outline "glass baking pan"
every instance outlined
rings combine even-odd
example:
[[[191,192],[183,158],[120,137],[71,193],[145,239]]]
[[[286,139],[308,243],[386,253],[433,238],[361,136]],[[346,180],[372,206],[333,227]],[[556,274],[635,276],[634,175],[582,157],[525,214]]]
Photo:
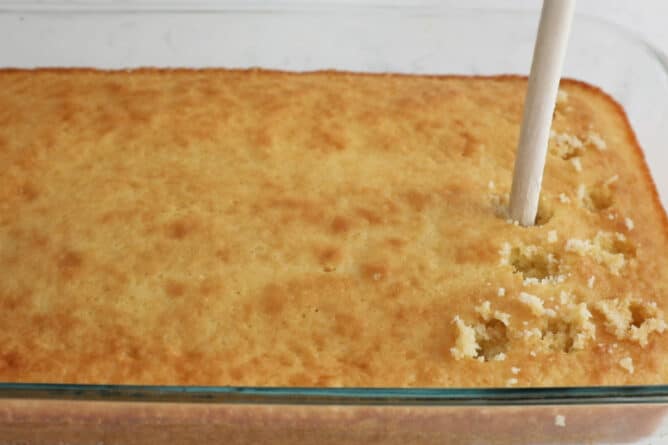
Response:
[[[581,443],[668,443],[668,386],[491,389],[309,388],[130,386],[0,383],[0,443],[156,443],[166,441],[173,443],[370,443],[542,444]],[[113,69],[141,67],[258,67],[291,70],[339,69],[352,71],[451,74],[528,74],[539,12],[468,9],[464,0],[460,7],[379,5],[275,3],[269,6],[254,2],[49,2],[3,2],[0,7],[0,67],[91,67]],[[668,203],[668,149],[668,59],[633,33],[595,18],[579,16],[575,19],[564,75],[600,86],[624,105],[645,153],[665,208]]]

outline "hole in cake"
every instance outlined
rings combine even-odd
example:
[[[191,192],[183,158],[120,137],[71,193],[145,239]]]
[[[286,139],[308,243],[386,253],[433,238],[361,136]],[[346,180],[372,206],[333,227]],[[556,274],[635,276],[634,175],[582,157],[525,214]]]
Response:
[[[630,241],[624,237],[616,236],[614,240],[610,249],[609,249],[611,253],[616,254],[622,253],[626,257],[635,257],[636,253],[636,249],[634,245]]]
[[[505,195],[493,194],[491,197],[491,202],[494,213],[497,217],[501,218],[510,222],[509,218],[509,196]],[[536,226],[544,225],[550,221],[554,214],[553,207],[545,200],[541,196],[535,222]]]
[[[548,275],[547,266],[547,259],[540,255],[528,255],[521,253],[519,248],[513,248],[511,252],[511,264],[515,273],[522,273],[525,277],[542,279]]]
[[[592,315],[586,303],[570,304],[563,304],[555,309],[551,309],[552,314],[545,313],[550,317],[546,320],[545,328],[543,329],[541,338],[545,348],[554,351],[562,351],[568,353],[585,349],[588,342],[595,338],[596,327],[592,322]]]
[[[550,221],[554,214],[554,210],[552,208],[545,200],[541,199],[539,205],[535,222],[535,225],[540,226],[545,224]]]
[[[483,356],[486,361],[490,361],[500,354],[506,352],[508,341],[507,327],[505,325],[501,320],[495,319],[491,319],[484,324],[484,328],[486,333],[486,338],[480,340],[479,342],[480,348],[479,355]]]
[[[525,246],[521,247],[513,247],[510,253],[510,263],[513,268],[513,273],[521,273],[524,278],[533,278],[541,280],[557,274],[558,270],[558,263],[556,257],[546,253],[536,246]]]
[[[573,349],[574,339],[570,334],[569,336],[570,326],[561,320],[555,319],[548,321],[547,328],[542,338],[547,341],[551,349],[565,352],[569,352]]]
[[[506,326],[509,322],[510,315],[497,311],[492,312],[489,301],[486,301],[475,309],[482,319],[480,323],[468,324],[457,315],[453,320],[457,333],[455,344],[450,350],[453,357],[457,360],[468,358],[484,361],[501,360],[505,359],[505,354],[509,340]]]
[[[614,299],[597,301],[594,307],[596,311],[602,315],[605,320],[605,326],[606,330],[620,340],[629,340],[637,342],[643,347],[647,346],[650,335],[656,332],[663,333],[668,327],[656,305],[633,299],[627,298],[623,299]]]
[[[628,258],[633,258],[636,254],[636,248],[622,233],[618,233],[599,231],[593,239],[569,239],[566,244],[565,249],[568,252],[574,252],[581,256],[589,256],[599,264],[606,266],[614,275],[619,275],[620,271],[626,266]]]
[[[610,208],[614,202],[613,193],[609,186],[605,184],[593,186],[589,191],[585,191],[582,198],[583,203],[586,208],[592,211],[601,211]]]
[[[609,187],[605,186],[597,186],[599,187],[594,187],[590,193],[590,198],[593,209],[600,211],[609,208],[613,203],[613,197],[612,192]]]
[[[621,233],[599,232],[594,239],[595,244],[605,251],[611,254],[616,255],[620,254],[627,258],[636,256],[636,247]]]
[[[649,309],[646,305],[644,305],[639,302],[633,302],[629,304],[629,309],[631,313],[631,325],[639,328],[649,319],[654,318],[655,313]]]

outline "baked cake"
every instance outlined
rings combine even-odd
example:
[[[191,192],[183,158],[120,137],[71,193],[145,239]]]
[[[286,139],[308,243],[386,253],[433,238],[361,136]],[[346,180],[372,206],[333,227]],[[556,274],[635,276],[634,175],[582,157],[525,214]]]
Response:
[[[526,85],[525,77],[486,77],[375,75],[334,72],[296,73],[255,70],[164,70],[106,71],[64,70],[4,70],[0,77],[0,381],[193,385],[421,387],[502,387],[668,383],[668,348],[664,312],[668,306],[668,225],[638,144],[621,107],[598,88],[573,80],[562,80],[553,126],[537,225],[525,229],[507,218],[506,209]]]

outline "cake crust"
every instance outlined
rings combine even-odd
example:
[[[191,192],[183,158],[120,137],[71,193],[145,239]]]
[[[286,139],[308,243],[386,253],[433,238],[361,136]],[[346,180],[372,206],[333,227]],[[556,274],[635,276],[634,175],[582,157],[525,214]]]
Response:
[[[527,79],[514,76],[476,77],[355,74],[329,71],[302,74],[260,70],[131,70],[40,69],[0,71],[0,322],[0,381],[37,382],[267,386],[437,386],[441,387],[552,386],[667,383],[663,314],[668,301],[668,223],[638,143],[620,105],[600,90],[579,81],[563,80],[545,174],[539,226],[524,229],[506,221],[504,214]]]

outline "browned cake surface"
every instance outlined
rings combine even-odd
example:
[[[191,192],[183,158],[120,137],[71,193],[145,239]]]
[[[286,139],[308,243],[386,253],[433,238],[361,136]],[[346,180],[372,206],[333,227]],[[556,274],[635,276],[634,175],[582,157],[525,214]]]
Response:
[[[517,77],[479,78],[209,70],[102,72],[84,70],[0,71],[0,381],[153,384],[375,386],[516,386],[668,383],[668,350],[662,313],[668,305],[668,238],[666,220],[632,131],[620,107],[601,91],[576,81],[563,81],[545,174],[540,225],[525,229],[507,221],[505,214],[526,81]]]

